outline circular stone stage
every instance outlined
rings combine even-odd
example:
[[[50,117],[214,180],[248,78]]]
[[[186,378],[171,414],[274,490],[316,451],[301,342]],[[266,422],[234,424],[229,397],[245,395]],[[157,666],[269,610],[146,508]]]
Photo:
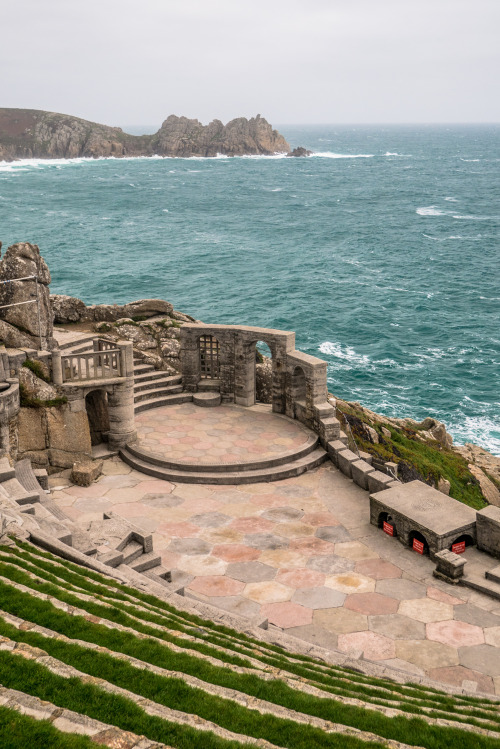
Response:
[[[148,410],[135,416],[138,441],[119,452],[125,460],[139,470],[165,479],[195,483],[247,483],[251,481],[269,481],[297,475],[320,464],[327,456],[319,445],[317,435],[298,422],[272,412],[270,406],[261,404],[251,407],[224,405],[207,409],[190,402]]]

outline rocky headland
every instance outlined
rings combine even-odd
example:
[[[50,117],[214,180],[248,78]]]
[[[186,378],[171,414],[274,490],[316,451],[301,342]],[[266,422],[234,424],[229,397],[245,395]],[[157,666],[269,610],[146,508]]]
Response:
[[[28,158],[131,157],[159,155],[169,157],[214,157],[220,154],[229,156],[287,154],[296,156],[309,154],[303,149],[292,151],[286,139],[263,118],[259,115],[250,119],[244,117],[233,119],[225,125],[217,119],[205,126],[195,119],[170,115],[163,123],[158,131],[151,135],[129,135],[120,128],[108,126],[68,115],[39,110],[0,108],[0,160],[11,160]]]

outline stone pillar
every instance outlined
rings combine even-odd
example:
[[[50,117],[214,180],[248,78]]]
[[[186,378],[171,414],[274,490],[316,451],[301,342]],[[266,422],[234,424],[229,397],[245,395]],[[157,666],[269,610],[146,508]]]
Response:
[[[117,346],[120,350],[121,366],[121,372],[122,376],[130,377],[134,377],[133,343],[130,341],[126,341],[118,341]]]
[[[112,390],[108,392],[108,408],[110,428],[108,435],[109,444],[111,448],[124,447],[127,443],[135,441],[137,437],[135,426],[133,378],[128,378],[125,383],[113,386]]]
[[[55,385],[62,385],[63,383],[62,363],[61,358],[61,353],[58,349],[52,352],[52,365],[53,381]]]
[[[286,351],[284,347],[277,345],[272,350],[272,412],[283,414],[286,412]]]
[[[235,341],[235,404],[243,406],[253,406],[255,403],[255,343],[246,343],[237,335]]]
[[[198,330],[195,332],[187,330],[183,327],[180,331],[180,358],[183,388],[189,392],[196,392],[200,378],[200,367],[198,343],[198,338],[202,333]]]

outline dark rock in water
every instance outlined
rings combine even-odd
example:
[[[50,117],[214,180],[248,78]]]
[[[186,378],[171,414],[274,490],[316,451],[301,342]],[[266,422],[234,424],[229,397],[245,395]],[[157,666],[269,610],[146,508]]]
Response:
[[[314,153],[312,151],[308,150],[303,147],[297,147],[291,151],[287,154],[287,157],[301,157],[310,156]]]

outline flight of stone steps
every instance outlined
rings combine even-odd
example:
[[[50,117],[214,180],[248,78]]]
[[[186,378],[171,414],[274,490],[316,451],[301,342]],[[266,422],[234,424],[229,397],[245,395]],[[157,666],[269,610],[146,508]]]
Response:
[[[0,545],[0,746],[13,747],[30,745],[30,732],[36,736],[37,721],[49,719],[54,743],[34,743],[39,746],[80,746],[91,744],[64,744],[64,733],[88,736],[95,745],[141,749],[164,747],[226,749],[249,746],[307,749],[338,747],[343,749],[424,747],[432,749],[457,745],[463,749],[493,749],[500,745],[500,702],[493,697],[451,689],[415,676],[409,684],[407,674],[301,642],[271,627],[266,629],[149,583],[143,586],[99,574],[45,552],[28,543],[6,538]],[[23,742],[14,743],[12,729],[23,723]]]

